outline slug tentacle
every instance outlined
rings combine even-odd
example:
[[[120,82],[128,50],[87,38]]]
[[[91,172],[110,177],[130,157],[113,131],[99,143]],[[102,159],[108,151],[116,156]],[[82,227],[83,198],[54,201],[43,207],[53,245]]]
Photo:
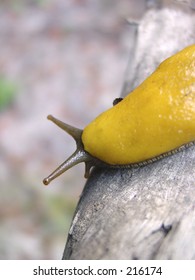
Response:
[[[47,185],[54,179],[59,176],[63,173],[69,169],[73,166],[81,162],[85,162],[87,159],[87,153],[83,150],[78,149],[65,161],[55,170],[46,178],[43,181],[44,184]]]
[[[50,120],[73,137],[73,138],[76,142],[77,148],[75,152],[65,161],[47,177],[43,180],[43,184],[47,185],[54,179],[59,176],[66,171],[79,163],[84,162],[85,164],[85,178],[88,178],[90,174],[90,170],[93,166],[98,165],[99,161],[100,160],[96,159],[89,154],[84,149],[81,137],[82,135],[83,130],[76,128],[65,123],[57,119],[51,115],[50,114],[47,118]]]
[[[51,115],[48,115],[47,119],[53,122],[54,123],[63,130],[71,136],[72,136],[75,141],[76,141],[77,145],[78,145],[82,144],[81,139],[81,137],[83,130],[76,128],[63,122],[58,119],[57,119]]]

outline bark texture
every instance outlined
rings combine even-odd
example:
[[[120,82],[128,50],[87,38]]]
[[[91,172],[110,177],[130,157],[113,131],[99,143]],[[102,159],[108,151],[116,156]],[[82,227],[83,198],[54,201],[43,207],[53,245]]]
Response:
[[[195,259],[195,147],[193,146],[185,150],[143,167],[127,169],[94,169],[84,188],[73,219],[64,253],[63,259]],[[185,11],[168,9],[148,10],[137,28],[137,37],[133,54],[130,59],[122,95],[131,90],[143,81],[158,65],[164,59],[188,45],[195,43],[195,16],[193,10]]]

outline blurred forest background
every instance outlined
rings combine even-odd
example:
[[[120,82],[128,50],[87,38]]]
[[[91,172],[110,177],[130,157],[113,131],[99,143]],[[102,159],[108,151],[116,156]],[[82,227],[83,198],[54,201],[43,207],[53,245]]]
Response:
[[[84,175],[84,165],[76,166],[54,181],[47,187],[43,186],[42,179],[49,174],[75,150],[75,142],[61,130],[46,120],[47,114],[52,114],[58,118],[79,128],[85,127],[93,118],[106,109],[112,106],[112,102],[115,98],[120,96],[129,55],[129,48],[132,43],[131,28],[125,19],[138,20],[142,17],[147,5],[156,1],[136,0],[34,0],[0,0],[0,203],[0,259],[61,259],[68,231],[75,208],[85,182]],[[163,1],[169,4],[170,1]]]

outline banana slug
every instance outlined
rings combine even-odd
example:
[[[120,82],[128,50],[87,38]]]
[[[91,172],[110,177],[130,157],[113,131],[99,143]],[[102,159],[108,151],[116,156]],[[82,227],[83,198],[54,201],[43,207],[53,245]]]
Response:
[[[114,102],[114,106],[101,114],[96,118],[82,130],[71,126],[49,115],[48,119],[72,136],[76,142],[77,148],[75,152],[50,175],[42,181],[47,185],[55,178],[73,166],[81,162],[85,162],[85,177],[88,178],[91,167],[95,166],[128,167],[135,165],[141,166],[157,160],[195,144],[195,43],[162,62],[156,70],[142,83],[122,100],[118,99]]]

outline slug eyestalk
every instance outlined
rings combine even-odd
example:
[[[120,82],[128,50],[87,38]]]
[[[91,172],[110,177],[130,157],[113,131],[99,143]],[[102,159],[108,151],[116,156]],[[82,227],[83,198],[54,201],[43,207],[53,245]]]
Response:
[[[83,144],[81,138],[83,131],[83,130],[76,128],[61,121],[57,119],[51,115],[50,115],[46,118],[56,124],[59,127],[71,136],[75,140],[76,144],[77,147],[75,152],[66,160],[56,169],[47,177],[43,180],[43,184],[47,185],[53,180],[72,167],[82,162],[86,163],[85,164],[85,178],[89,177],[90,170],[95,164],[96,166],[98,162],[98,158],[97,160],[84,150]]]

